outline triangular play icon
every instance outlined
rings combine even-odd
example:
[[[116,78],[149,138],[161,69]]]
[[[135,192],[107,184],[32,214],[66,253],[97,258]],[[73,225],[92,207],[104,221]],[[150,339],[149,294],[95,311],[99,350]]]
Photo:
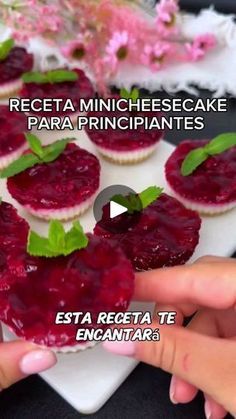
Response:
[[[111,201],[110,204],[110,218],[112,219],[128,211],[129,210],[125,207],[113,201]]]

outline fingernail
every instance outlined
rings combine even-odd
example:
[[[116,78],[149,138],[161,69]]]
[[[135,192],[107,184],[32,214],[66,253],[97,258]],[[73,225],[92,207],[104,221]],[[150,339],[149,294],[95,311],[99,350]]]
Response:
[[[212,412],[210,404],[207,400],[205,403],[205,413],[206,419],[211,419],[212,415]]]
[[[176,387],[175,383],[176,385],[176,380],[174,376],[173,376],[171,380],[169,394],[170,399],[173,404],[178,404],[178,402],[175,398]]]
[[[103,344],[103,348],[107,351],[116,354],[126,356],[133,356],[135,353],[135,346],[134,342],[128,341],[105,341]]]
[[[55,365],[57,361],[54,353],[48,350],[34,350],[24,355],[20,362],[20,369],[24,374],[28,375],[38,373],[48,369]]]

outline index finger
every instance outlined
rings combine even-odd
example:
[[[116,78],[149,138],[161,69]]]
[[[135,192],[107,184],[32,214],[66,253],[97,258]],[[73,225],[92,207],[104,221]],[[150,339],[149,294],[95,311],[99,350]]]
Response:
[[[173,304],[186,303],[219,309],[224,309],[236,307],[236,263],[230,263],[223,259],[221,263],[217,262],[201,263],[190,265],[179,266],[171,268],[164,268],[142,273],[136,275],[134,300],[145,301],[158,302],[162,304]]]

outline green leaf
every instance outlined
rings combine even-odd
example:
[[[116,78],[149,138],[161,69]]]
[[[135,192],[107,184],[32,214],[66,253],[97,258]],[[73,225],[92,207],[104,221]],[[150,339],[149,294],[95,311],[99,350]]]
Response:
[[[131,98],[133,102],[137,102],[137,100],[139,97],[140,96],[139,91],[137,88],[134,88],[131,93]]]
[[[6,59],[14,46],[14,40],[10,38],[10,39],[7,40],[1,43],[0,44],[0,61],[2,61]]]
[[[48,146],[43,148],[43,153],[42,160],[44,163],[48,163],[53,161],[55,160],[62,154],[66,147],[69,142],[73,140],[72,138],[68,138],[64,139],[56,141]]]
[[[70,254],[76,250],[79,250],[87,247],[88,243],[88,238],[84,233],[81,224],[77,221],[73,223],[73,226],[70,231],[67,232],[65,238],[65,249],[64,254]]]
[[[65,246],[65,231],[63,226],[60,222],[56,220],[52,220],[50,223],[49,228],[49,233],[48,238],[50,247],[55,250],[56,253],[59,249],[63,249]]]
[[[210,156],[220,154],[226,151],[234,146],[236,146],[236,133],[226,133],[217,136],[204,147],[205,150]]]
[[[22,172],[27,169],[32,167],[37,164],[49,163],[57,159],[65,149],[68,143],[74,139],[72,138],[68,138],[56,141],[48,146],[42,147],[41,143],[38,137],[32,134],[25,134],[26,138],[29,143],[33,153],[29,153],[25,154],[11,164],[5,169],[0,173],[0,178],[6,178],[11,177]]]
[[[0,174],[0,178],[6,178],[14,176],[20,173],[29,168],[33,167],[35,164],[40,163],[40,159],[35,154],[29,153],[22,156],[17,160],[10,164],[6,169],[2,170]]]
[[[143,209],[147,207],[155,201],[160,197],[164,189],[156,186],[151,186],[139,194],[139,198],[141,202],[142,206]]]
[[[197,148],[190,152],[186,157],[182,164],[181,169],[181,173],[183,176],[187,176],[193,173],[197,167],[201,165],[203,162],[207,160],[208,156],[208,155],[204,148]]]
[[[135,103],[139,97],[140,95],[139,90],[136,88],[134,88],[130,91],[129,91],[123,87],[120,91],[120,94],[121,98],[128,99],[126,100],[130,99]]]
[[[26,83],[34,83],[38,84],[53,83],[58,83],[70,81],[75,81],[78,79],[78,75],[75,71],[59,70],[53,70],[45,73],[37,72],[28,72],[23,74],[22,78],[25,84]]]
[[[123,87],[120,91],[120,94],[121,98],[128,99],[130,98],[130,92],[124,88]]]
[[[181,169],[181,173],[183,176],[187,176],[193,173],[197,167],[198,167],[205,161],[210,157],[216,155],[220,154],[228,150],[236,145],[236,133],[227,133],[219,135],[212,140],[203,147],[192,150],[186,157],[182,164]]]
[[[163,191],[163,188],[160,188],[155,186],[151,186],[139,194],[131,194],[125,197],[126,196],[120,195],[116,195],[112,197],[111,201],[115,202],[124,207],[127,208],[129,214],[133,214],[135,212],[140,212],[145,208],[155,201],[155,200],[159,198]]]
[[[42,157],[44,153],[43,148],[41,142],[37,136],[30,133],[25,133],[25,136],[29,144],[31,149],[38,157],[42,158]]]
[[[23,74],[22,79],[25,84],[32,83],[41,84],[48,83],[48,79],[46,75],[46,74],[38,72],[27,72]]]
[[[77,250],[79,250],[87,247],[88,243],[88,238],[84,232],[82,227],[78,221],[73,223],[72,228],[66,233],[63,226],[59,221],[53,220],[49,224],[49,233],[48,238],[42,237],[36,233],[32,231],[29,232],[27,247],[28,253],[33,256],[46,257],[50,257],[67,256]]]
[[[53,70],[46,73],[48,79],[50,83],[58,83],[70,81],[74,81],[78,80],[78,75],[75,71],[59,70]]]
[[[127,209],[129,213],[133,213],[133,209],[130,201],[129,198],[119,194],[117,194],[111,198],[111,202],[112,201],[126,208],[128,208]]]
[[[27,252],[32,256],[36,256],[43,257],[41,256],[49,257],[53,257],[57,256],[57,252],[53,251],[51,247],[48,239],[40,236],[36,233],[34,231],[30,231],[28,236],[27,247]]]

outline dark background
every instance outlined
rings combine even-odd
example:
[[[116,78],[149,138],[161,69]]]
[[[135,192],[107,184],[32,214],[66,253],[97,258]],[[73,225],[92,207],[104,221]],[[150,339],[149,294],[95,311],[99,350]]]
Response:
[[[207,0],[180,0],[180,4],[183,9],[191,10],[192,11],[198,11],[202,8],[205,8],[214,5],[214,6],[218,11],[226,13],[235,13],[236,11],[236,4],[235,0],[213,0],[215,1]]]
[[[182,405],[172,406],[169,400],[169,388],[170,376],[158,369],[142,364],[140,364],[99,412],[88,417],[93,419],[144,419],[205,419],[203,399],[200,394],[193,402],[187,405]],[[52,418],[63,419],[81,419],[87,417],[78,413],[60,397],[42,380],[37,376],[32,376],[2,392],[0,396],[0,417],[3,419],[41,419],[42,417],[46,419]],[[206,127],[201,133],[197,132],[168,132],[165,138],[176,145],[181,139],[189,137],[207,137],[211,138],[219,133],[229,131],[236,131],[236,99],[229,99],[229,112],[220,114],[211,113],[205,115]],[[236,0],[215,0],[215,4],[219,9],[232,12],[233,6],[236,12]],[[183,0],[181,3],[186,9],[186,6],[202,7],[204,5],[208,5],[212,2],[201,0],[191,0],[187,1]],[[200,96],[205,97],[211,96],[208,92],[202,91]],[[190,97],[181,92],[177,97]],[[158,92],[156,96],[161,97]]]

